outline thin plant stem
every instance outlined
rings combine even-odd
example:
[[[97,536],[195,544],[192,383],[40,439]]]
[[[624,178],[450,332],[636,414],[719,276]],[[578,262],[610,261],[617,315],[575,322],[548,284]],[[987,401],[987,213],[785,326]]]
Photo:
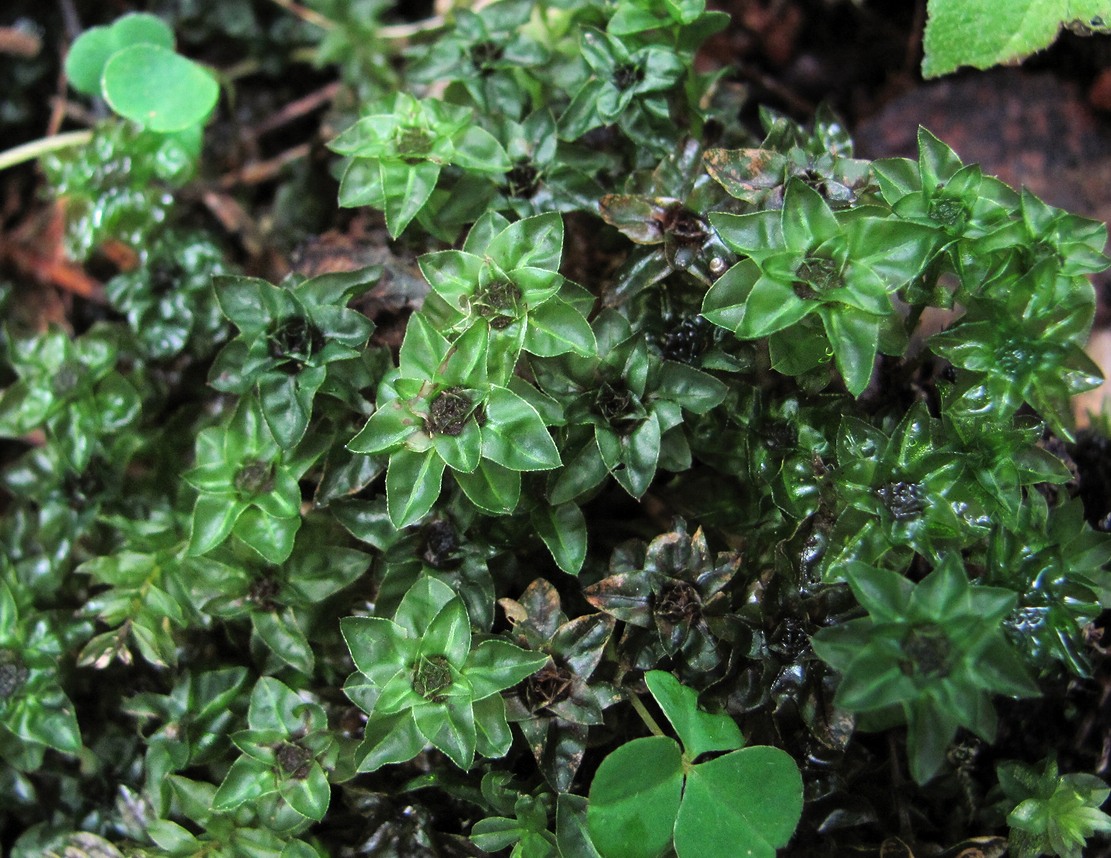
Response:
[[[326,30],[335,29],[336,23],[323,15],[292,0],[272,0],[279,6],[305,21]]]
[[[659,737],[664,737],[665,735],[663,731],[636,694],[630,692],[628,697],[634,709],[653,735]]]
[[[93,134],[92,130],[83,130],[49,136],[20,145],[0,153],[0,170],[33,160],[45,154],[86,144],[92,139]]]

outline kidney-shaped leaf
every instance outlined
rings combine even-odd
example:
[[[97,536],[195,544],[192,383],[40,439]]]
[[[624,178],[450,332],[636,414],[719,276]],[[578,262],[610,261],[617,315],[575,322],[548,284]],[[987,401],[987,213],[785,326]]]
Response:
[[[714,751],[732,751],[744,746],[744,738],[733,718],[726,714],[716,714],[705,712],[698,708],[698,695],[696,691],[683,686],[671,673],[655,670],[645,673],[645,680],[651,692],[678,734],[689,760],[693,761],[703,753]]]
[[[766,746],[755,746],[731,753],[693,767],[687,777],[685,789],[674,832],[676,852],[680,858],[733,858],[744,855],[754,858],[774,858],[777,848],[786,845],[797,825],[802,812],[803,792],[801,776],[792,758],[782,750]]]
[[[218,98],[219,88],[213,76],[201,66],[162,46],[144,43],[130,46],[112,55],[104,67],[101,83],[104,96],[114,110],[121,115],[159,133],[179,131],[202,122],[212,110]]]
[[[588,815],[588,827],[596,848],[604,858],[655,858],[663,853],[670,842],[681,795],[683,779],[682,761],[678,745],[667,737],[645,737],[626,743],[609,755],[598,768],[590,787]]]

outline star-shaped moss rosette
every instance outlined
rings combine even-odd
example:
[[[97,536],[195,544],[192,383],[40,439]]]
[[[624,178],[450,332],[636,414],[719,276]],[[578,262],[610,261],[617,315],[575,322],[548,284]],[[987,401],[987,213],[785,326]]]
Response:
[[[631,496],[642,497],[659,468],[681,471],[690,466],[690,448],[682,427],[684,410],[700,415],[720,404],[726,393],[725,385],[708,374],[678,362],[663,360],[649,352],[644,335],[634,333],[628,321],[615,310],[604,310],[591,323],[598,345],[597,354],[587,358],[571,354],[529,362],[541,390],[561,405],[567,436],[562,448],[567,451],[566,466],[551,478],[549,500],[555,507],[580,498],[601,484],[610,473]]]
[[[369,206],[384,211],[388,230],[393,239],[401,234],[429,200],[444,169],[449,166],[457,167],[467,173],[491,177],[506,172],[511,166],[505,151],[496,138],[475,123],[472,112],[467,108],[430,99],[419,100],[407,93],[397,93],[394,97],[370,106],[367,115],[332,141],[328,147],[350,159],[341,181],[339,197],[341,207]]]
[[[549,655],[549,659],[540,670],[524,681],[506,701],[508,719],[520,727],[545,779],[558,793],[568,791],[583,759],[590,725],[601,725],[603,711],[623,698],[612,683],[590,679],[600,662],[615,625],[614,618],[603,614],[592,614],[569,620],[561,609],[559,593],[548,581],[539,577],[529,585],[518,600],[505,598],[498,601],[511,623],[513,637],[521,647]]]
[[[811,640],[816,655],[842,674],[834,702],[837,706],[861,714],[860,728],[887,729],[893,721],[908,724],[907,750],[912,777],[920,784],[930,780],[944,762],[946,749],[962,726],[989,743],[995,740],[997,720],[990,696],[1031,697],[1039,693],[1019,655],[1003,634],[1002,623],[1014,608],[1018,597],[1014,590],[970,584],[958,554],[949,554],[917,585],[900,573],[853,561],[842,570],[854,595],[869,616],[821,629]]]
[[[312,415],[314,399],[336,362],[357,358],[374,329],[373,323],[360,313],[345,306],[353,296],[369,288],[382,271],[373,267],[352,272],[330,273],[299,282],[291,278],[278,287],[258,278],[226,275],[217,277],[214,286],[221,310],[239,328],[239,335],[225,346],[216,357],[209,372],[209,383],[220,391],[242,394],[256,394],[269,430],[284,449],[291,449],[303,438]]]
[[[227,323],[217,304],[212,284],[212,276],[227,273],[223,250],[205,234],[167,231],[140,250],[141,263],[135,270],[119,274],[105,283],[105,293],[113,308],[127,316],[128,324],[144,354],[151,359],[164,360],[186,351],[199,358],[208,357],[227,336]]]
[[[574,298],[569,302],[560,295],[574,288],[559,273],[564,237],[562,217],[557,213],[540,214],[513,223],[491,211],[475,222],[460,250],[448,250],[423,255],[417,260],[434,293],[447,305],[438,312],[430,301],[423,311],[435,320],[439,331],[459,335],[476,324],[488,327],[487,370],[491,382],[508,385],[521,350],[544,357],[573,352],[587,357],[597,349],[593,332]]]
[[[552,794],[543,790],[532,796],[512,784],[506,772],[490,772],[482,778],[482,795],[488,804],[487,811],[489,815],[472,826],[470,841],[486,852],[505,854],[505,850],[512,848],[510,855],[520,858],[560,858],[564,851],[558,847],[556,836],[548,829],[554,803]]]
[[[507,753],[512,741],[501,693],[539,670],[549,658],[545,654],[530,653],[506,641],[490,637],[473,643],[470,621],[463,602],[450,587],[432,578],[423,578],[408,591],[391,620],[375,617],[346,617],[340,624],[357,669],[344,684],[347,696],[369,716],[364,741],[356,752],[358,772],[373,771],[384,765],[406,761],[432,745],[464,770],[471,768],[475,755],[494,759]]]
[[[389,455],[386,480],[387,506],[391,522],[400,529],[425,517],[439,497],[444,473],[448,468],[465,494],[478,508],[495,515],[513,512],[521,495],[521,472],[558,468],[561,462],[556,446],[537,410],[513,390],[487,380],[486,357],[490,331],[486,324],[474,324],[452,344],[420,312],[411,316],[400,354],[400,367],[396,376],[386,378],[379,390],[378,405],[366,425],[346,446],[355,453]]]
[[[988,534],[998,505],[993,496],[983,491],[970,474],[961,451],[946,441],[941,421],[931,417],[923,403],[912,408],[888,436],[857,418],[846,417],[841,421],[836,444],[837,471],[834,484],[845,506],[832,531],[821,565],[827,578],[839,575],[843,563],[850,559],[875,562],[892,548],[903,557],[913,551],[936,561],[948,552],[964,549]]]
[[[534,7],[530,0],[500,0],[474,11],[463,8],[453,10],[453,26],[430,46],[424,44],[410,52],[413,62],[407,69],[407,77],[414,82],[431,83],[451,81],[446,96],[454,102],[461,96],[460,89],[487,115],[503,114],[517,119],[529,101],[529,84],[534,85],[529,69],[542,66],[549,61],[549,51],[530,34],[526,27]]]
[[[1015,191],[995,177],[985,176],[979,164],[965,165],[951,148],[921,126],[918,135],[919,157],[917,162],[904,158],[881,159],[872,162],[872,169],[883,197],[898,217],[930,227],[942,233],[948,242],[966,238],[980,238],[1006,225],[1011,213],[1019,207],[1019,198]]]
[[[735,259],[704,215],[711,210],[726,211],[736,207],[704,170],[704,150],[698,141],[689,138],[680,148],[663,159],[647,177],[631,176],[627,182],[625,192],[603,196],[599,203],[601,217],[642,248],[633,251],[616,276],[616,281],[603,296],[604,304],[619,306],[650,286],[677,272],[686,273],[708,287]]]
[[[352,500],[332,508],[333,513],[353,536],[381,554],[379,578],[374,606],[379,614],[392,615],[407,591],[422,577],[436,578],[456,591],[465,602],[474,628],[486,632],[493,626],[495,602],[494,580],[487,561],[499,551],[486,537],[481,525],[486,520],[463,495],[454,497],[419,524],[400,530],[395,528],[389,517],[385,500],[380,496],[371,501]]]
[[[667,92],[676,87],[687,69],[680,56],[668,47],[651,45],[630,50],[622,40],[592,27],[584,27],[581,39],[581,51],[589,73],[558,122],[561,139],[575,140],[598,126],[618,124],[632,141],[655,151],[664,151],[663,138],[651,132],[651,126],[670,121]]]
[[[1111,262],[1103,252],[1107,245],[1108,227],[1103,222],[1083,217],[1047,204],[1024,187],[1020,190],[1019,217],[1014,217],[1004,226],[977,240],[972,244],[975,253],[986,255],[999,250],[1014,249],[1022,258],[1022,263],[1031,269],[1040,261],[1047,258],[1055,262],[1062,276],[1073,277],[1096,273],[1105,270]]]
[[[262,818],[279,818],[277,808],[270,810],[265,806],[284,803],[305,819],[318,821],[324,816],[330,802],[328,771],[335,768],[339,750],[334,734],[329,731],[327,715],[323,707],[275,678],[267,676],[257,681],[251,695],[247,716],[248,729],[232,733],[231,740],[242,754],[231,766],[213,797],[213,809],[222,812],[231,811],[249,801]]]
[[[141,396],[133,383],[116,368],[125,356],[120,354],[119,329],[106,325],[97,325],[75,339],[57,327],[33,338],[6,337],[4,358],[19,378],[0,393],[0,437],[20,438],[37,429],[43,429],[50,443],[56,445],[70,467],[80,474],[103,446],[104,437],[133,427],[141,413]]]
[[[567,211],[579,209],[592,209],[604,192],[594,175],[613,162],[605,153],[557,140],[556,121],[549,109],[536,110],[519,122],[505,118],[497,130],[499,139],[504,142],[511,166],[502,179],[499,199],[490,204],[500,211],[511,211],[522,218],[548,211]]]
[[[997,770],[1000,786],[1006,797],[996,807],[1005,814],[1009,828],[1008,849],[1016,858],[1038,858],[1044,854],[1064,858],[1082,858],[1088,845],[1087,840],[1097,832],[1106,835],[1111,833],[1111,817],[1099,809],[1104,805],[1111,791],[1103,780],[1091,774],[1081,773],[1060,774],[1056,760],[1050,756],[1039,767],[1029,766],[1017,761],[1001,763]]]
[[[325,449],[321,443],[303,444],[293,451],[283,450],[271,433],[263,417],[260,405],[252,397],[241,400],[225,425],[204,429],[197,435],[194,466],[181,476],[199,492],[193,511],[189,550],[190,555],[201,555],[213,550],[233,534],[272,564],[282,563],[290,556],[301,521],[301,492],[298,481]]]
[[[1070,404],[1072,396],[1098,386],[1103,374],[1083,349],[1095,310],[1094,291],[1084,278],[1062,276],[1054,259],[1045,259],[1020,278],[1002,278],[985,287],[981,295],[970,299],[967,311],[955,325],[929,339],[930,349],[967,373],[959,379],[946,410],[969,419],[1008,421],[1025,402],[1040,415],[1057,435],[1071,442],[1073,421]]]
[[[314,525],[311,519],[299,533],[294,550],[282,564],[262,564],[242,550],[239,556],[227,551],[193,583],[194,597],[203,597],[202,610],[207,615],[231,622],[249,622],[252,642],[266,655],[267,668],[275,672],[288,666],[308,676],[312,675],[315,665],[314,648],[320,650],[319,640],[321,608],[326,601],[370,569],[370,555],[342,545],[342,532],[334,526]]]
[[[148,739],[143,769],[146,795],[157,815],[168,817],[175,792],[171,776],[194,765],[201,766],[223,759],[227,734],[240,721],[246,701],[245,690],[248,686],[248,671],[244,666],[209,670],[187,669],[179,674],[168,694],[142,691],[127,697],[121,711],[134,718]]]
[[[739,215],[711,213],[709,219],[727,246],[745,257],[720,277],[705,296],[702,313],[711,321],[745,339],[769,338],[773,368],[790,375],[799,375],[828,361],[830,351],[850,393],[857,397],[868,386],[883,330],[895,317],[892,299],[897,291],[917,275],[932,254],[938,238],[934,230],[918,224],[853,212],[837,215],[819,194],[799,179],[789,180],[782,210]]]
[[[389,614],[394,611],[407,591],[422,577],[433,577],[450,586],[465,602],[474,627],[485,632],[493,626],[495,596],[494,581],[487,561],[497,552],[495,548],[478,534],[459,527],[450,515],[438,514],[406,533],[394,531],[395,539],[384,552],[382,572],[375,603],[377,612]]]
[[[853,205],[870,184],[869,161],[853,158],[853,145],[843,123],[823,104],[815,115],[813,131],[809,133],[788,118],[766,109],[760,110],[766,136],[760,147],[743,149],[711,149],[705,156],[706,171],[732,196],[763,209],[779,209],[783,207],[785,191],[790,179],[797,178],[815,190],[834,208],[844,208]]]
[[[672,531],[656,537],[648,545],[636,539],[617,547],[610,561],[610,576],[584,589],[584,595],[593,606],[628,624],[621,642],[635,668],[653,668],[666,657],[678,662],[691,671],[704,673],[715,669],[721,663],[716,641],[726,632],[717,621],[728,611],[730,599],[725,589],[740,567],[740,556],[734,552],[711,552],[701,527],[689,535],[684,521],[678,519]]]
[[[82,749],[81,735],[72,704],[60,684],[58,660],[69,648],[68,638],[74,638],[76,629],[67,630],[46,615],[35,610],[29,593],[8,583],[13,577],[4,557],[0,563],[0,658],[0,755],[22,771],[33,771],[41,765],[44,750],[50,748],[68,755],[77,755]]]
[[[728,15],[719,11],[705,11],[705,0],[619,0],[607,26],[607,32],[617,36],[625,37],[651,33],[659,40],[664,32],[682,53],[693,52],[704,39],[728,25]]]
[[[1111,575],[1105,569],[1111,558],[1111,535],[1093,530],[1084,519],[1083,506],[1079,499],[1067,500],[1051,507],[1040,492],[1030,492],[1013,522],[996,525],[988,541],[983,576],[986,583],[1007,587],[1020,593],[1017,606],[1005,622],[1012,641],[1019,647],[1028,663],[1046,669],[1056,661],[1078,676],[1087,676],[1092,668],[1085,649],[1083,629],[1099,615],[1111,592]]]

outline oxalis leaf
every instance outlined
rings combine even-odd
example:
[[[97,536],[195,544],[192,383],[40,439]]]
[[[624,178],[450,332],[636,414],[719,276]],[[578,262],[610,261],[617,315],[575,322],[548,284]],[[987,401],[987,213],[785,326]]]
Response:
[[[1015,62],[1051,45],[1063,25],[1078,26],[1086,31],[1111,32],[1111,4],[1106,0],[929,0],[927,24],[924,37],[923,75],[928,78],[944,75],[966,64],[981,69],[999,64]]]
[[[591,785],[587,818],[591,837],[602,858],[658,858],[672,842],[678,858],[733,858],[738,855],[771,858],[792,836],[802,811],[802,779],[794,760],[782,750],[766,746],[743,748],[695,765],[694,760],[702,753],[740,748],[744,740],[731,717],[704,712],[697,707],[697,694],[663,671],[649,671],[645,681],[685,745],[683,751],[674,740],[661,736],[633,740],[620,747],[602,762]]]
[[[201,66],[160,45],[145,43],[130,46],[112,55],[105,65],[101,82],[103,93],[110,105],[117,113],[142,125],[152,131],[163,133],[183,130],[202,122],[212,110],[219,96],[219,87],[211,74]]]

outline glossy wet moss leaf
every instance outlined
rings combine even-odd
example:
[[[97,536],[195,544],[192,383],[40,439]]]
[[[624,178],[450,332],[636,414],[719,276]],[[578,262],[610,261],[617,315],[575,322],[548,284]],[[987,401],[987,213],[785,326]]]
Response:
[[[178,131],[203,122],[214,108],[219,96],[219,88],[212,74],[199,65],[162,46],[150,44],[137,44],[115,53],[104,66],[102,85],[105,98],[116,112],[152,131],[162,133]]]
[[[585,560],[587,549],[587,527],[585,518],[579,506],[573,503],[567,503],[556,506],[542,504],[533,510],[530,519],[561,570],[569,574],[578,574]]]

